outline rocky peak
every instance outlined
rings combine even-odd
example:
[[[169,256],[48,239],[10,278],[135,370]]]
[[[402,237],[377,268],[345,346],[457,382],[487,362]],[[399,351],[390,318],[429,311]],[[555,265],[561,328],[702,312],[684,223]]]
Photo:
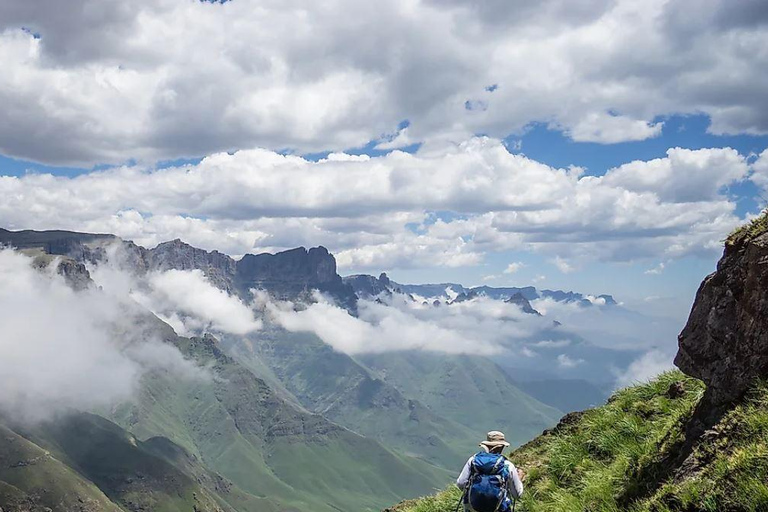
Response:
[[[685,373],[703,380],[707,385],[708,397],[714,405],[721,405],[739,398],[757,378],[768,376],[768,264],[768,232],[754,237],[732,240],[727,245],[714,273],[705,278],[699,289],[687,323],[679,337],[679,349],[674,363]]]
[[[520,308],[524,313],[528,314],[532,314],[538,316],[542,314],[532,307],[530,301],[523,296],[522,293],[517,293],[512,296],[503,302],[510,304],[513,304]]]
[[[371,275],[362,274],[343,277],[343,282],[351,286],[359,298],[367,298],[376,297],[382,294],[388,295],[394,292],[400,292],[400,290],[393,287],[393,283],[389,278],[386,273],[381,273],[378,278]]]
[[[291,299],[300,298],[313,290],[318,290],[334,297],[340,304],[354,312],[356,308],[357,298],[352,287],[344,283],[337,273],[335,258],[324,246],[308,249],[302,247],[274,254],[264,253],[256,255],[248,254],[236,263],[236,276],[238,288],[245,294],[251,289],[263,289],[269,291],[274,297]]]

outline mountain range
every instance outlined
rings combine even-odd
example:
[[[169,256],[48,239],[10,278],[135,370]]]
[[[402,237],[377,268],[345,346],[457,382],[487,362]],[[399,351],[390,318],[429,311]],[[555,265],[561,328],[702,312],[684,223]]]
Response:
[[[377,510],[400,499],[420,495],[444,484],[484,432],[500,425],[516,425],[509,433],[512,443],[521,444],[555,423],[563,413],[602,392],[581,380],[585,390],[567,398],[562,393],[532,392],[505,367],[484,356],[409,350],[348,354],[334,349],[312,332],[291,332],[266,318],[262,330],[242,335],[223,332],[182,336],[147,309],[139,336],[157,336],[213,375],[211,379],[188,383],[160,369],[146,374],[133,399],[104,410],[77,411],[41,425],[30,425],[0,416],[0,506],[7,510],[286,510],[344,511]],[[275,254],[246,255],[237,260],[216,251],[206,251],[175,240],[147,249],[112,235],[49,231],[0,231],[0,242],[33,257],[39,266],[53,265],[74,289],[95,288],[90,271],[107,263],[138,277],[169,271],[200,271],[213,286],[250,304],[256,290],[263,290],[276,300],[290,301],[299,309],[320,291],[354,317],[360,300],[376,300],[387,294],[399,294],[411,300],[445,300],[445,306],[482,296],[504,301],[524,314],[538,315],[529,301],[542,296],[590,307],[595,301],[582,294],[522,288],[465,288],[459,285],[400,285],[385,275],[339,277],[334,257],[324,248],[299,248]],[[601,296],[602,305],[616,304],[610,296]],[[535,389],[557,388],[557,379]]]

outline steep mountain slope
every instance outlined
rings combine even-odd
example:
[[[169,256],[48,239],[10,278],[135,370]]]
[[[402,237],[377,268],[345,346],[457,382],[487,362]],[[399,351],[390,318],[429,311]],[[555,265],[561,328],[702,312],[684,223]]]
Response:
[[[93,511],[147,510],[177,512],[193,510],[214,512],[229,511],[229,507],[221,508],[212,494],[198,483],[191,473],[186,473],[154,453],[151,442],[143,443],[111,422],[94,415],[77,413],[50,423],[35,427],[10,427],[0,425],[0,503],[5,511],[41,510],[68,511],[76,510]]]
[[[230,350],[238,359],[258,371],[268,371],[308,409],[364,435],[402,452],[448,468],[455,466],[462,459],[467,448],[473,446],[477,434],[467,427],[444,418],[415,399],[405,395],[388,383],[374,375],[352,357],[334,350],[314,335],[305,333],[291,333],[275,328],[262,331],[246,343],[234,341],[237,345]]]
[[[160,374],[147,379],[137,400],[119,408],[111,415],[114,420],[141,438],[160,435],[173,441],[198,457],[209,468],[221,474],[251,496],[268,497],[271,502],[318,510],[371,510],[379,508],[394,496],[414,495],[434,487],[446,477],[444,472],[424,462],[394,454],[375,441],[361,436],[328,421],[324,417],[306,412],[281,398],[262,380],[222,352],[213,337],[186,339],[166,330],[164,338],[202,366],[209,367],[213,375],[212,379],[189,383]]]
[[[513,452],[509,457],[528,472],[527,491],[522,500],[526,511],[630,511],[635,512],[768,511],[768,332],[768,270],[764,263],[768,257],[768,212],[761,217],[730,235],[716,272],[706,278],[699,289],[687,324],[681,334],[675,363],[692,378],[675,371],[660,376],[651,383],[619,391],[602,407],[565,416],[556,428]],[[440,495],[399,505],[393,510],[413,512],[437,512],[453,510],[460,493],[454,488]]]
[[[504,370],[486,358],[464,355],[457,356],[424,352],[393,352],[360,356],[361,361],[380,375],[384,380],[403,392],[407,396],[416,397],[431,409],[452,420],[474,431],[476,435],[505,426],[509,440],[514,444],[523,443],[555,423],[562,413],[554,408],[543,404],[520,390]],[[476,442],[464,449],[474,449]]]

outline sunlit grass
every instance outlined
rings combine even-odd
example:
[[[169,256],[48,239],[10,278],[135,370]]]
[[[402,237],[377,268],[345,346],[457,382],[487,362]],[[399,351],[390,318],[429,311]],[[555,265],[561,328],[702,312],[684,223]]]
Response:
[[[724,416],[693,451],[686,469],[662,481],[650,470],[665,455],[673,451],[682,438],[684,425],[703,394],[703,383],[675,371],[661,375],[652,382],[618,391],[605,406],[590,410],[552,434],[541,437],[510,454],[511,460],[527,470],[526,493],[517,509],[532,512],[667,512],[768,511],[768,384],[758,384],[744,401]],[[397,512],[452,512],[459,497],[458,490],[450,489],[436,496],[402,505]],[[683,395],[673,398],[668,395],[669,386],[676,382],[683,383]],[[622,505],[621,497],[638,489],[638,498]]]

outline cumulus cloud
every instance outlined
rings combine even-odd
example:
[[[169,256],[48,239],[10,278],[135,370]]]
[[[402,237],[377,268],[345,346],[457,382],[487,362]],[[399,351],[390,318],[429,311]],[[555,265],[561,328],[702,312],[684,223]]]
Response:
[[[517,272],[526,266],[523,263],[519,262],[511,262],[504,271],[504,274],[513,274]]]
[[[146,322],[140,311],[129,302],[120,301],[96,289],[73,291],[51,267],[47,271],[34,269],[31,258],[9,249],[0,250],[0,368],[0,411],[17,421],[38,421],[72,409],[90,409],[109,406],[131,397],[142,375],[153,370],[170,371],[184,378],[206,378],[207,374],[188,361],[172,346],[162,343]]]
[[[639,358],[631,363],[625,371],[621,372],[617,372],[617,386],[624,387],[639,383],[646,382],[658,375],[673,368],[673,364],[674,354],[670,354],[659,350],[653,350],[644,354]]]
[[[443,266],[458,267],[481,264],[486,253],[513,250],[539,250],[577,267],[579,259],[624,260],[649,258],[670,259],[692,254],[713,254],[725,234],[740,222],[734,204],[721,189],[746,178],[751,170],[746,158],[731,149],[670,150],[665,158],[634,162],[609,170],[605,176],[586,176],[581,168],[557,169],[518,154],[512,154],[500,140],[477,137],[454,143],[423,147],[414,154],[397,152],[375,157],[333,154],[319,162],[259,149],[211,155],[197,164],[155,169],[132,165],[68,178],[35,173],[20,177],[0,176],[0,216],[8,228],[60,228],[114,233],[148,247],[179,236],[193,245],[234,254],[290,248],[302,245],[325,245],[334,252],[341,268],[370,269]]]
[[[768,110],[761,85],[767,82],[765,46],[767,41],[758,0],[727,2],[600,0],[577,3],[554,0],[536,3],[491,1],[384,0],[372,7],[353,0],[341,0],[330,6],[319,2],[239,0],[235,2],[74,0],[67,13],[58,13],[56,1],[39,2],[4,2],[0,7],[0,58],[5,65],[0,80],[0,99],[5,107],[0,125],[0,150],[5,154],[48,163],[84,165],[133,159],[159,160],[253,147],[257,144],[274,149],[292,148],[301,152],[358,147],[377,140],[383,149],[482,132],[500,138],[540,121],[563,130],[576,140],[610,143],[657,136],[663,124],[658,119],[673,113],[708,114],[713,133],[768,133]],[[406,118],[410,125],[396,132]]]

